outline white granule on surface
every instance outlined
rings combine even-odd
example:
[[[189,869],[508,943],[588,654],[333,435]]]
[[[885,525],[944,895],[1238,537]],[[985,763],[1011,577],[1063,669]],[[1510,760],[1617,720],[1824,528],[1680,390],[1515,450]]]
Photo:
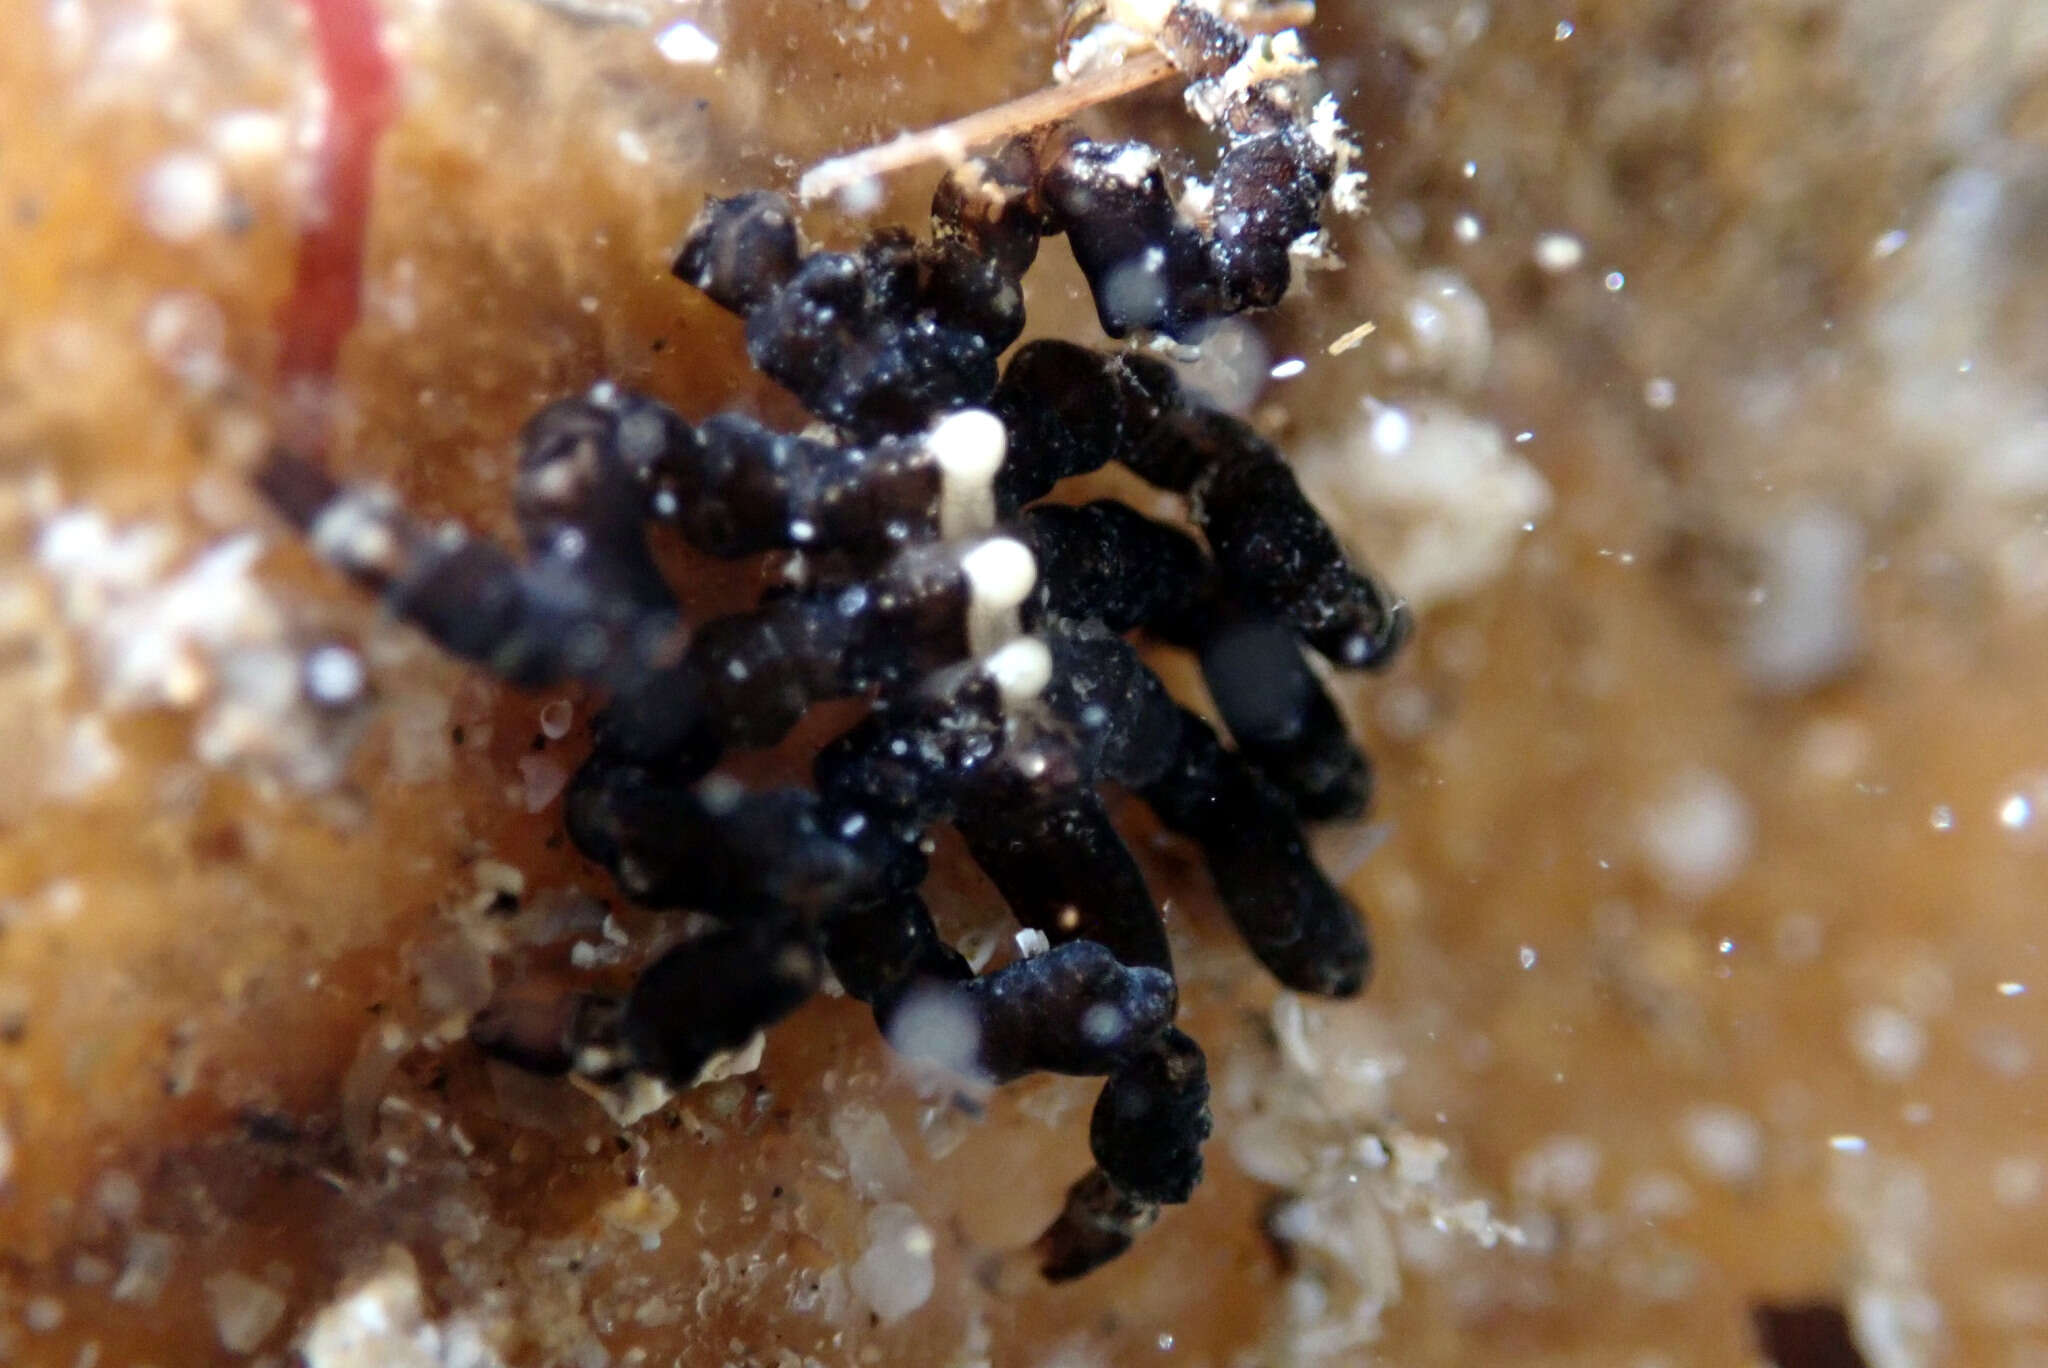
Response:
[[[1533,244],[1532,256],[1539,268],[1550,274],[1562,274],[1577,268],[1585,260],[1585,249],[1579,238],[1566,233],[1552,232],[1540,235]]]
[[[876,1207],[867,1217],[868,1246],[849,1271],[850,1287],[884,1323],[897,1321],[927,1303],[935,1286],[934,1260],[935,1238],[910,1205],[890,1203]]]
[[[1885,1082],[1901,1082],[1917,1070],[1925,1055],[1927,1043],[1925,1028],[1912,1015],[1890,1006],[1874,1005],[1860,1009],[1851,1019],[1848,1031],[1850,1042],[1859,1060],[1872,1075]]]
[[[1773,690],[1800,691],[1831,681],[1855,663],[1864,639],[1859,591],[1864,559],[1865,535],[1862,526],[1849,515],[1828,507],[1812,507],[1792,514],[1767,531],[1759,548],[1764,567],[1757,600],[1745,628],[1741,660],[1752,683]]]
[[[848,1177],[857,1193],[869,1199],[908,1194],[914,1186],[908,1155],[895,1135],[887,1117],[878,1109],[868,1105],[851,1103],[836,1109],[830,1120],[830,1131],[842,1150]]]
[[[351,1286],[310,1318],[299,1338],[299,1350],[306,1368],[502,1368],[502,1361],[474,1323],[458,1316],[439,1323],[426,1319],[417,1267],[408,1252],[395,1246],[386,1251],[381,1269]]]
[[[186,243],[219,226],[224,221],[228,192],[227,180],[218,161],[202,152],[175,152],[160,159],[145,172],[138,192],[139,210],[144,223],[151,232],[173,243]]]
[[[1555,1205],[1569,1205],[1582,1202],[1591,1196],[1602,1166],[1603,1155],[1599,1145],[1589,1137],[1567,1134],[1550,1137],[1518,1155],[1513,1166],[1512,1186],[1517,1196],[1526,1200]]]
[[[1705,1176],[1732,1187],[1753,1183],[1761,1174],[1765,1149],[1763,1128],[1751,1114],[1734,1106],[1703,1104],[1687,1108],[1678,1122],[1680,1137],[1687,1159]]]
[[[228,536],[184,557],[179,536],[169,525],[145,522],[118,528],[96,509],[78,508],[58,512],[41,523],[34,553],[37,567],[55,592],[62,622],[85,646],[100,709],[113,713],[165,708],[195,713],[191,744],[196,758],[212,766],[257,765],[309,790],[337,782],[352,732],[338,716],[317,717],[308,702],[303,652],[291,639],[284,613],[255,573],[265,547],[253,532]],[[45,776],[55,794],[86,791],[106,777],[114,756],[104,734],[89,730],[71,737],[72,769]]]
[[[1305,489],[1346,543],[1374,549],[1369,561],[1410,603],[1423,607],[1467,596],[1486,586],[1506,569],[1529,527],[1549,513],[1551,488],[1534,466],[1510,448],[1500,428],[1441,400],[1394,405],[1367,398],[1352,426],[1338,437],[1305,447],[1297,468]]]
[[[1675,777],[1639,815],[1638,840],[1650,871],[1671,894],[1685,899],[1702,900],[1722,890],[1741,872],[1751,853],[1754,823],[1748,801],[1726,777],[1712,770],[1695,769]]]
[[[223,1347],[235,1354],[250,1354],[275,1330],[286,1309],[285,1298],[272,1287],[233,1270],[225,1270],[205,1279],[204,1290],[217,1335]]]
[[[720,44],[697,25],[687,21],[679,21],[664,29],[655,40],[656,48],[667,61],[679,65],[708,65],[717,62],[721,53]]]

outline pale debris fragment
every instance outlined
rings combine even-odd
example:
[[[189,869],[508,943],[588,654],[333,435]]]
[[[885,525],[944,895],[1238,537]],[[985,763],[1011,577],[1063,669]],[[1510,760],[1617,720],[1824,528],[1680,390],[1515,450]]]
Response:
[[[1703,1174],[1733,1187],[1751,1184],[1761,1175],[1764,1153],[1764,1130],[1750,1113],[1730,1105],[1702,1104],[1687,1108],[1679,1122],[1680,1135],[1689,1160]]]
[[[317,714],[306,698],[303,652],[293,643],[283,611],[255,574],[265,544],[252,532],[223,537],[174,569],[182,538],[168,525],[144,522],[118,529],[98,510],[75,507],[44,520],[36,544],[36,565],[56,590],[64,622],[91,651],[100,707],[112,712],[167,708],[197,711],[192,749],[208,765],[255,764],[278,772],[302,788],[324,788],[339,780],[350,732]],[[73,754],[88,766],[103,766],[107,758],[88,733]],[[81,785],[81,776],[69,773],[59,784]]]
[[[1765,530],[1758,548],[1763,570],[1759,594],[1744,633],[1742,661],[1749,680],[1763,688],[1788,692],[1806,691],[1832,681],[1855,664],[1865,640],[1860,594],[1867,540],[1861,522],[1839,509],[1817,506],[1795,511]]]
[[[1928,1368],[1942,1359],[1944,1309],[1928,1287],[1924,1262],[1926,1234],[1934,1227],[1925,1175],[1918,1166],[1884,1158],[1860,1147],[1834,1147],[1829,1184],[1829,1204],[1851,1237],[1849,1320],[1855,1344],[1871,1368]]]
[[[1674,777],[1639,817],[1640,845],[1653,875],[1675,897],[1701,901],[1721,891],[1738,876],[1748,860],[1754,837],[1754,822],[1747,799],[1723,774],[1697,767]]]
[[[624,1190],[603,1204],[599,1210],[600,1218],[607,1224],[637,1239],[644,1249],[651,1251],[660,1247],[662,1234],[680,1215],[680,1206],[670,1189],[662,1183],[642,1183]]]
[[[876,1208],[867,1215],[868,1247],[853,1265],[849,1277],[850,1287],[883,1322],[893,1322],[919,1308],[930,1298],[935,1282],[933,1256],[937,1241],[910,1206],[900,1203],[887,1203]]]
[[[1226,1131],[1232,1156],[1251,1175],[1290,1190],[1269,1217],[1268,1232],[1286,1244],[1296,1264],[1270,1333],[1269,1356],[1286,1363],[1350,1362],[1379,1336],[1381,1313],[1400,1296],[1402,1249],[1422,1233],[1451,1236],[1482,1248],[1528,1242],[1521,1228],[1494,1218],[1486,1201],[1463,1194],[1448,1148],[1440,1139],[1390,1126],[1388,1085],[1404,1064],[1369,1023],[1352,1013],[1334,1013],[1285,992],[1275,1000],[1271,1021],[1274,1049],[1241,1052],[1225,1062],[1217,1105],[1241,1118]]]
[[[395,1245],[386,1250],[381,1268],[351,1286],[311,1317],[298,1341],[305,1368],[502,1368],[502,1360],[473,1322],[459,1316],[440,1323],[427,1320],[417,1267],[408,1251]]]
[[[1377,330],[1376,322],[1368,320],[1342,334],[1326,347],[1326,354],[1333,356],[1340,355],[1355,349]]]
[[[234,1270],[225,1270],[205,1278],[204,1289],[216,1332],[223,1347],[233,1354],[250,1354],[271,1334],[282,1318],[286,1307],[285,1299],[275,1288]]]
[[[1472,595],[1505,571],[1529,526],[1548,514],[1552,501],[1551,488],[1534,466],[1510,448],[1500,428],[1444,401],[1427,400],[1398,406],[1367,398],[1354,425],[1303,449],[1297,470],[1304,487],[1346,544],[1374,547],[1373,564],[1413,604],[1425,606]]]
[[[869,1199],[907,1194],[912,1188],[913,1181],[908,1157],[886,1117],[877,1107],[853,1102],[836,1109],[830,1120],[830,1131],[842,1149],[849,1178],[858,1194]]]

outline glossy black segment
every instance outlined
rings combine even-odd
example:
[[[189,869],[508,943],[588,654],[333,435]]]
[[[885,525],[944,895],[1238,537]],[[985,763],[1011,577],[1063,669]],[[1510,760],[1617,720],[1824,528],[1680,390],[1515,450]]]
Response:
[[[1198,633],[1200,615],[1210,587],[1211,567],[1200,546],[1188,534],[1153,520],[1120,503],[1104,500],[1081,505],[1040,504],[1024,511],[1018,532],[1031,547],[1042,570],[1032,605],[1037,612],[1080,622],[1092,620],[1117,633],[1143,628],[1165,640],[1185,641]]]
[[[1202,1147],[1212,1129],[1205,1055],[1195,1041],[1177,1029],[1169,1029],[1150,1047],[1109,1077],[1092,1113],[1089,1144],[1097,1164],[1122,1192],[1142,1203],[1185,1204],[1203,1176]]]
[[[688,232],[672,268],[675,275],[706,294],[723,308],[743,315],[762,304],[796,272],[802,250],[792,207],[783,196],[764,191],[751,191],[730,197],[709,199]]]
[[[1371,791],[1371,765],[1354,743],[1334,703],[1302,655],[1297,635],[1281,624],[1259,619],[1238,619],[1220,628],[1203,643],[1200,658],[1205,682],[1240,756],[1286,797],[1302,820],[1323,820],[1358,817],[1367,809]]]
[[[706,1064],[719,1054],[740,1049],[755,1035],[801,1006],[817,987],[821,969],[820,956],[804,936],[765,913],[759,919],[713,931],[670,950],[644,971],[629,993],[620,1021],[620,1038],[636,1067],[682,1087],[694,1083]]]
[[[1161,779],[1140,792],[1167,827],[1189,838],[1201,849],[1220,902],[1252,952],[1281,983],[1301,991],[1336,997],[1353,996],[1363,988],[1369,969],[1369,948],[1358,913],[1316,868],[1285,799],[1219,742],[1209,724],[1183,709],[1182,741],[1173,766]]]
[[[875,1005],[879,1014],[891,1012],[903,994],[921,980],[962,982],[973,977],[966,960],[941,939],[923,900],[916,893],[894,893],[887,896],[850,900],[832,911],[823,925],[823,942],[828,964],[850,997]]]
[[[1055,945],[1079,939],[1101,944],[1122,964],[1172,971],[1171,953],[1157,906],[1136,863],[1093,789],[1072,778],[1057,784],[1044,783],[1044,769],[1008,764],[995,767],[998,779],[980,784],[953,818],[978,866],[988,875],[1021,925],[1040,931]]]
[[[1043,1278],[1052,1283],[1066,1282],[1084,1276],[1126,1252],[1138,1236],[1158,1220],[1159,1205],[1132,1198],[1097,1167],[1070,1187],[1061,1214],[1033,1244]]]
[[[891,1042],[900,1050],[936,1060],[996,1084],[1036,1072],[1089,1076],[1107,1075],[1144,1048],[1172,1021],[1175,997],[1172,976],[1159,968],[1123,966],[1106,948],[1089,941],[1073,941],[960,984],[927,984],[906,998],[889,1026]]]
[[[670,777],[599,755],[580,768],[565,793],[565,822],[573,843],[589,858],[607,868],[635,900],[655,906],[699,909],[724,916],[732,907],[767,902],[805,912],[820,912],[874,881],[874,872],[846,843],[822,825],[817,797],[798,788],[748,792],[731,780],[717,777],[697,783],[679,783]]]

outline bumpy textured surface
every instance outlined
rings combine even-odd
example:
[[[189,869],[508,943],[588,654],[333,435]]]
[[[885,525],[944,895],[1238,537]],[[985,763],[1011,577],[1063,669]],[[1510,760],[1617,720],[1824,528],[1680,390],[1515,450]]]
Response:
[[[853,1003],[818,1002],[791,1018],[760,1070],[647,1120],[623,1148],[595,1105],[485,1072],[444,1043],[497,981],[592,966],[631,979],[580,864],[550,843],[573,755],[559,702],[495,691],[375,616],[248,496],[241,463],[258,452],[237,377],[271,375],[309,166],[312,40],[290,8],[19,6],[0,52],[6,566],[5,1325],[17,1358],[70,1364],[280,1356],[302,1342],[312,1362],[1230,1361],[1272,1341],[1306,1359],[1377,1331],[1390,1359],[1434,1363],[1739,1362],[1758,1303],[1830,1303],[1809,1330],[1861,1336],[1868,1363],[2012,1363],[2039,1356],[2045,1244],[2036,1096],[2042,547],[2035,423],[2048,340],[2034,212],[2048,171],[2037,7],[2017,3],[1326,5],[1311,43],[1342,88],[1368,148],[1375,212],[1251,353],[1249,416],[1293,458],[1317,501],[1409,593],[1428,592],[1428,626],[1364,715],[1391,828],[1354,884],[1379,914],[1373,990],[1323,1013],[1272,994],[1198,892],[1192,862],[1139,844],[1162,890],[1188,865],[1170,926],[1189,1027],[1211,1050],[1216,1133],[1201,1201],[1092,1281],[1014,1300],[989,1298],[967,1253],[1031,1239],[1085,1144],[1088,1084],[1021,1084],[981,1125],[917,1097]],[[408,80],[379,156],[369,301],[348,340],[333,460],[511,543],[509,437],[548,398],[608,373],[693,416],[749,405],[789,429],[801,421],[742,365],[742,330],[666,278],[680,214],[702,193],[772,183],[786,169],[1039,83],[1053,18],[1034,5],[765,3],[693,10],[721,60],[667,61],[668,12],[570,18],[511,5],[392,9]],[[376,705],[276,708],[307,645],[335,641],[369,661]],[[1049,336],[1082,337],[1092,311],[1056,256],[1039,266],[1030,314]],[[1169,95],[1099,117],[1099,132],[1170,145],[1185,128]],[[953,935],[1000,924],[991,898],[942,847]],[[757,587],[743,570],[688,585],[698,615],[733,610]],[[628,907],[609,928],[637,947],[656,928]],[[921,213],[922,186],[885,206],[897,222]]]

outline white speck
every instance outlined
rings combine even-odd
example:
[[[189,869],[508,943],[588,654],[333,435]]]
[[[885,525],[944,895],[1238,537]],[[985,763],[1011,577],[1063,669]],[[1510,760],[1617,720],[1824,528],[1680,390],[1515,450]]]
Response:
[[[214,120],[209,130],[210,141],[217,154],[230,161],[247,164],[274,160],[283,156],[289,145],[289,124],[277,114],[261,110],[240,110],[225,114]]]
[[[616,145],[621,158],[630,164],[639,165],[648,164],[651,159],[651,152],[644,138],[634,129],[621,129],[616,136]]]
[[[875,176],[865,176],[847,184],[836,193],[835,202],[843,213],[857,217],[871,213],[881,205],[884,191],[880,178]]]
[[[1850,1042],[1867,1069],[1881,1079],[1894,1082],[1903,1080],[1915,1071],[1925,1055],[1926,1037],[1924,1027],[1910,1015],[1889,1006],[1870,1006],[1857,1013],[1850,1024]]]
[[[1307,367],[1305,360],[1298,358],[1290,358],[1273,366],[1269,372],[1270,378],[1276,380],[1291,379],[1304,373]]]
[[[1865,531],[1857,518],[1829,506],[1813,506],[1791,512],[1766,529],[1760,549],[1763,564],[1759,598],[1747,627],[1742,662],[1752,682],[1771,690],[1794,692],[1815,687],[1840,675],[1855,663],[1864,639],[1859,585],[1865,572]]]
[[[156,162],[144,176],[140,193],[142,218],[148,229],[171,242],[187,242],[216,227],[224,216],[228,186],[218,161],[204,154],[187,151],[169,154]]]
[[[1837,1134],[1828,1138],[1828,1146],[1837,1153],[1864,1153],[1867,1148],[1867,1141],[1863,1136],[1851,1134]]]
[[[309,653],[303,666],[306,689],[314,701],[326,706],[346,705],[361,696],[366,683],[366,672],[362,660],[354,651],[340,645],[323,645]]]
[[[1533,946],[1524,945],[1518,948],[1517,960],[1522,970],[1531,970],[1536,967],[1539,960],[1538,953]]]
[[[2029,1205],[2038,1200],[2044,1186],[2042,1165],[2038,1160],[2023,1156],[2008,1156],[1997,1161],[1992,1168],[1992,1188],[1995,1199],[2003,1206],[2014,1207]]]
[[[1626,282],[1625,275],[1619,271],[1610,271],[1603,278],[1603,285],[1610,292],[1620,292],[1625,286]]]
[[[1453,234],[1461,244],[1470,244],[1478,241],[1483,234],[1483,226],[1477,217],[1469,213],[1462,213],[1453,220]]]
[[[208,295],[195,291],[170,291],[156,297],[142,316],[142,344],[152,359],[196,393],[208,393],[218,388],[228,376],[225,354],[227,327],[221,309]]]
[[[1081,1035],[1093,1042],[1106,1043],[1114,1040],[1124,1032],[1128,1024],[1125,1014],[1117,1008],[1106,1003],[1098,1003],[1088,1008],[1083,1014],[1080,1024]]]
[[[720,45],[694,23],[684,21],[671,25],[656,38],[656,47],[664,58],[675,64],[709,64],[717,61],[720,54]]]
[[[1516,1157],[1513,1167],[1512,1182],[1515,1193],[1523,1199],[1551,1205],[1567,1205],[1581,1202],[1591,1195],[1603,1162],[1602,1151],[1598,1144],[1584,1136],[1564,1134],[1549,1137]]]
[[[568,734],[573,723],[574,705],[569,699],[556,699],[545,705],[539,710],[538,719],[539,729],[548,740],[560,740]]]
[[[1765,1137],[1759,1123],[1746,1111],[1726,1105],[1701,1105],[1688,1108],[1680,1119],[1681,1137],[1689,1160],[1705,1175],[1731,1185],[1752,1182],[1761,1172]]]
[[[1647,406],[1656,410],[1668,410],[1675,402],[1677,391],[1675,383],[1666,377],[1655,377],[1646,382],[1644,388],[1644,401]]]
[[[1464,178],[1469,179],[1475,178],[1477,173],[1477,165],[1475,161],[1468,160],[1463,163],[1461,170]]]
[[[1027,928],[1016,933],[1014,938],[1021,956],[1028,959],[1044,953],[1050,949],[1050,940],[1043,931],[1033,928]]]
[[[1562,42],[1574,35],[1575,27],[1570,20],[1561,20],[1556,25],[1554,31],[1554,41]]]
[[[1583,243],[1573,235],[1557,232],[1540,235],[1533,244],[1533,258],[1540,269],[1552,274],[1561,274],[1577,268],[1583,262],[1585,253]]]
[[[1724,776],[1709,770],[1693,770],[1672,781],[1639,819],[1639,841],[1653,873],[1668,890],[1679,897],[1703,899],[1721,890],[1740,872],[1751,851],[1753,822],[1745,797]]]
[[[2033,812],[2032,803],[2027,796],[2015,793],[2009,796],[2002,802],[1998,811],[1998,820],[2005,829],[2017,831],[2026,828],[2032,820]]]
[[[799,543],[807,543],[816,537],[815,525],[806,520],[794,520],[789,524],[788,533],[792,541]]]
[[[2004,981],[1997,984],[1997,992],[2003,997],[2014,997],[2023,995],[2026,991],[2026,987],[2023,983],[2012,981]]]
[[[885,1115],[876,1107],[851,1102],[839,1108],[830,1119],[830,1131],[844,1154],[848,1177],[858,1194],[871,1200],[908,1193],[914,1185],[908,1156]]]
[[[1948,804],[1938,804],[1930,811],[1929,824],[1935,831],[1944,832],[1952,830],[1955,824],[1955,818],[1953,810]]]
[[[241,1273],[230,1270],[208,1277],[204,1284],[216,1331],[224,1348],[235,1355],[252,1353],[276,1327],[286,1308],[285,1298],[274,1289]]]
[[[1161,1352],[1169,1352],[1175,1347],[1175,1338],[1171,1333],[1162,1332],[1157,1335],[1155,1342],[1157,1349]]]
[[[883,1322],[893,1322],[919,1308],[930,1298],[935,1281],[932,1257],[937,1244],[930,1230],[922,1224],[913,1208],[901,1203],[887,1203],[869,1213],[867,1224],[869,1245],[850,1270],[849,1283],[854,1293],[862,1298]]]
[[[1906,245],[1909,236],[1904,229],[1893,229],[1879,236],[1872,245],[1872,256],[1877,259],[1883,259],[1894,255]]]
[[[1376,450],[1385,455],[1398,455],[1407,450],[1412,439],[1413,429],[1409,416],[1401,409],[1386,405],[1376,405],[1369,431],[1369,438]]]

